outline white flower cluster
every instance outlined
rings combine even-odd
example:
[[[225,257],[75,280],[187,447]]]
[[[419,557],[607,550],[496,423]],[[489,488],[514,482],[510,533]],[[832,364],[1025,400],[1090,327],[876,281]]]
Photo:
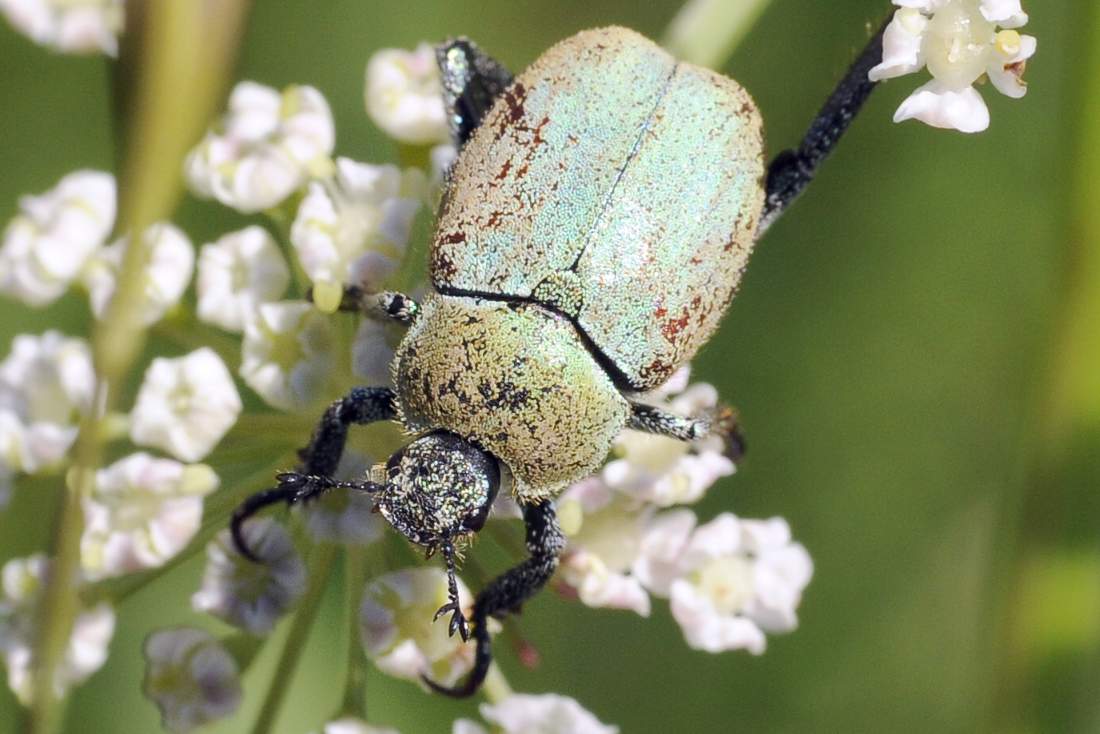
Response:
[[[606,465],[601,475],[573,485],[558,501],[559,514],[569,541],[559,574],[563,582],[588,606],[627,609],[648,617],[653,596],[670,599],[672,611],[691,647],[712,652],[744,648],[758,655],[765,649],[765,632],[788,632],[797,626],[796,608],[812,574],[812,561],[802,545],[792,542],[788,525],[781,517],[766,521],[740,520],[728,512],[700,526],[693,511],[684,508],[661,513],[659,509],[698,501],[716,480],[735,471],[732,462],[722,454],[722,441],[714,437],[693,444],[627,431],[617,442],[614,459]],[[650,399],[664,400],[671,409],[687,416],[715,409],[717,395],[709,384],[687,385],[688,371],[684,368]]]
[[[147,639],[144,646],[146,670],[143,688],[146,696],[153,700],[160,711],[164,727],[173,732],[183,733],[230,715],[238,708],[242,697],[239,665],[236,660],[217,639],[201,629],[182,627],[155,631]]]
[[[2,573],[3,587],[0,599],[0,652],[6,665],[9,685],[16,696],[26,706],[34,699],[34,650],[43,616],[40,608],[51,566],[50,561],[40,553],[27,558],[11,560],[4,565]],[[109,604],[101,603],[92,607],[80,609],[75,618],[62,663],[55,671],[53,686],[55,695],[62,696],[73,686],[79,684],[100,668],[107,659],[109,644],[114,632],[115,615]]]
[[[78,3],[71,0],[0,0],[0,11],[5,15],[12,26],[38,44],[60,52],[77,54],[102,53],[114,57],[118,52],[118,36],[123,29],[124,17],[124,0],[82,0]]]
[[[1015,31],[1029,21],[1018,0],[892,0],[899,9],[885,31],[883,61],[869,72],[870,81],[880,81],[912,73],[927,67],[933,78],[910,95],[897,110],[894,121],[917,119],[934,127],[951,128],[968,133],[981,132],[989,127],[989,110],[973,84],[987,78],[999,92],[1012,98],[1022,98],[1028,89],[1022,78],[1028,60],[1038,48],[1036,38]]]

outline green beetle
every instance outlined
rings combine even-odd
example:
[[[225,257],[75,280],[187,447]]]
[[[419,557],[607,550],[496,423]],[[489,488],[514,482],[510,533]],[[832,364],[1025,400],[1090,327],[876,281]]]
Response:
[[[336,488],[372,493],[381,514],[409,540],[445,556],[451,599],[435,616],[451,612],[450,631],[468,639],[471,630],[459,605],[454,575],[457,551],[483,524],[501,486],[512,493],[524,512],[530,557],[489,584],[477,597],[472,615],[477,650],[475,666],[466,681],[452,690],[427,681],[437,692],[468,696],[482,684],[491,660],[487,618],[515,610],[550,580],[565,542],[551,504],[557,492],[599,468],[618,433],[628,427],[691,442],[717,430],[725,434],[732,452],[740,446],[730,414],[679,417],[638,401],[639,395],[660,385],[710,338],[732,298],[756,238],[807,183],[870,89],[865,70],[882,54],[879,35],[855,65],[799,149],[781,154],[766,172],[760,114],[747,92],[730,78],[676,59],[636,32],[614,27],[582,32],[552,47],[516,78],[463,38],[437,49],[453,134],[461,151],[448,177],[431,250],[431,289],[420,304],[398,293],[366,294],[349,289],[343,306],[410,325],[393,363],[395,388],[358,388],[326,410],[296,472],[278,475],[279,486],[249,498],[235,513],[231,527],[240,553],[253,557],[242,537],[242,523],[266,504],[302,502]],[[332,478],[351,424],[397,420],[414,439],[361,481],[339,482]]]

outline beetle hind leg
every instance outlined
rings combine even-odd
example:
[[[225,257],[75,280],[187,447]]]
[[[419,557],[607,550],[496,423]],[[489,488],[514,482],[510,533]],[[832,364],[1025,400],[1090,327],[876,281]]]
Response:
[[[485,680],[492,662],[490,634],[488,628],[488,618],[518,611],[521,605],[544,586],[558,567],[559,557],[565,545],[565,539],[558,524],[552,502],[548,500],[525,506],[526,544],[530,557],[495,579],[477,595],[472,616],[473,627],[472,631],[476,646],[474,665],[466,679],[453,687],[443,686],[425,677],[423,682],[438,693],[458,698],[472,696]]]
[[[436,56],[442,77],[444,102],[453,140],[460,149],[477,128],[497,97],[512,82],[513,76],[504,66],[481,51],[477,45],[465,37],[448,40],[436,47]]]
[[[699,416],[687,417],[681,416],[658,407],[640,403],[631,403],[631,413],[627,426],[632,429],[663,436],[687,442],[697,441],[715,434],[723,439],[725,455],[735,462],[743,457],[746,446],[744,438],[741,432],[737,413],[734,409],[721,404]]]
[[[883,35],[887,27],[884,23],[871,38],[865,48],[851,66],[815,118],[798,148],[786,150],[778,154],[769,165],[766,178],[766,191],[764,207],[757,231],[758,239],[812,181],[818,169],[831,153],[877,84],[869,80],[868,74],[883,58]]]

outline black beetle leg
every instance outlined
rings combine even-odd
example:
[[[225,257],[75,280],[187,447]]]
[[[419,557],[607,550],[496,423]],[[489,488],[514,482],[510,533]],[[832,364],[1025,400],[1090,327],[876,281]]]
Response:
[[[530,557],[495,579],[476,597],[472,619],[476,650],[474,666],[465,680],[454,687],[445,687],[425,677],[424,681],[433,691],[452,697],[469,697],[477,691],[487,676],[492,661],[490,636],[487,624],[489,617],[498,617],[510,612],[518,611],[521,605],[540,590],[552,576],[558,566],[559,556],[565,545],[565,539],[557,522],[553,504],[549,501],[525,505],[526,544]]]
[[[504,66],[481,51],[476,44],[465,38],[448,39],[436,48],[436,56],[442,77],[444,102],[454,144],[460,149],[477,128],[499,94],[512,83],[512,75]]]
[[[883,35],[888,24],[884,23],[872,37],[860,55],[851,66],[815,118],[798,148],[783,151],[772,160],[767,171],[765,204],[757,232],[758,239],[801,193],[812,180],[821,165],[831,153],[877,84],[869,80],[868,73],[883,58]]]
[[[641,403],[632,403],[628,427],[632,429],[685,441],[695,441],[710,435],[718,435],[723,439],[726,455],[735,462],[743,457],[746,446],[745,441],[741,433],[736,411],[724,405],[719,405],[702,416],[692,417],[683,417],[657,407]]]
[[[235,547],[242,555],[255,561],[256,557],[248,547],[243,535],[243,527],[246,520],[267,506],[280,503],[292,504],[313,499],[332,489],[350,489],[374,492],[379,486],[370,482],[338,482],[332,478],[344,450],[349,426],[353,424],[364,424],[396,418],[395,394],[388,388],[359,387],[330,405],[321,418],[308,447],[299,452],[302,462],[299,472],[289,472],[278,475],[279,487],[262,491],[244,500],[233,513],[230,527]]]

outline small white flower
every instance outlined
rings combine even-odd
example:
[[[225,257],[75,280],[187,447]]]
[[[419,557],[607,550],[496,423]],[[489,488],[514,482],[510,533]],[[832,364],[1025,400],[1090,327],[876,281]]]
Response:
[[[289,235],[303,269],[315,284],[357,285],[369,292],[379,291],[381,282],[395,271],[404,255],[414,217],[420,205],[425,186],[423,173],[417,169],[402,170],[392,165],[369,165],[339,157],[335,179],[312,182],[300,205]]]
[[[330,319],[306,302],[288,301],[260,305],[254,318],[247,323],[242,348],[242,362],[239,373],[249,387],[270,405],[283,410],[304,410],[325,397],[335,361],[335,343]]]
[[[0,9],[14,27],[38,44],[64,53],[83,54],[100,52],[113,57],[118,53],[118,36],[123,29],[124,13],[123,0],[83,0],[79,3],[68,0],[0,0]]]
[[[95,385],[95,376],[89,347],[84,340],[66,337],[55,331],[49,331],[39,336],[23,334],[13,340],[11,353],[0,365],[0,462],[8,475],[15,472],[34,473],[57,464],[64,458],[76,437],[78,418],[91,407]]]
[[[143,301],[138,307],[142,322],[148,326],[160,320],[168,310],[178,303],[191,279],[195,257],[192,243],[180,229],[169,223],[163,222],[151,226],[143,234],[141,242],[145,250],[145,266],[142,271],[143,287]],[[104,318],[115,292],[118,278],[129,242],[128,238],[123,238],[103,250],[89,262],[84,278],[89,292],[92,308],[97,318]]]
[[[365,91],[365,103],[368,116],[387,134],[401,142],[424,145],[449,141],[449,131],[443,101],[441,77],[433,46],[422,42],[415,50],[385,49],[376,52],[370,59],[366,68]]]
[[[717,434],[691,443],[651,434],[628,430],[621,433],[613,447],[614,459],[606,464],[601,476],[608,485],[637,499],[662,507],[697,502],[719,478],[735,473],[735,465],[724,453],[723,441]],[[716,407],[718,396],[714,387],[706,383],[697,383],[689,386],[665,404],[673,413],[683,416],[699,415]]]
[[[191,540],[201,525],[204,497],[214,491],[220,482],[210,467],[200,464],[189,465],[139,452],[126,457],[96,472],[93,492],[83,499],[85,527],[81,540],[81,562],[86,576],[92,580],[116,576],[162,565],[181,551]]]
[[[374,512],[374,502],[367,493],[345,490],[334,490],[326,493],[321,497],[301,506],[307,528],[315,541],[360,545],[368,545],[383,536],[386,523],[379,513]],[[373,463],[369,458],[351,449],[345,449],[334,476],[337,480],[348,481],[364,478]]]
[[[496,704],[481,703],[479,710],[484,719],[494,725],[501,734],[615,734],[619,731],[618,727],[603,724],[590,712],[573,699],[559,694],[513,694]],[[487,730],[475,722],[463,719],[455,722],[452,734],[487,734]]]
[[[650,597],[640,583],[630,572],[639,552],[645,524],[653,509],[614,492],[597,478],[589,478],[570,487],[558,500],[559,513],[568,514],[570,505],[577,504],[584,516],[579,530],[571,535],[559,569],[562,580],[575,590],[581,602],[588,606],[632,610],[642,616],[650,614]]]
[[[290,282],[289,268],[278,246],[270,234],[262,227],[255,225],[224,235],[215,242],[202,246],[199,257],[197,284],[197,310],[199,318],[229,331],[240,333],[261,303],[276,301],[282,297]]]
[[[951,128],[970,134],[989,128],[989,112],[983,99],[972,85],[987,76],[999,92],[1013,98],[1023,97],[1027,90],[1022,78],[1027,61],[1037,50],[1036,38],[1013,31],[1029,20],[1018,0],[893,0],[899,9],[885,31],[883,61],[869,72],[870,81],[879,81],[915,72],[927,66],[934,80],[921,86],[898,108],[893,120],[918,119],[934,127]]]
[[[234,546],[228,529],[221,532],[207,547],[207,563],[200,590],[191,597],[192,607],[197,611],[207,612],[254,635],[268,634],[279,619],[294,605],[304,592],[306,580],[305,568],[287,532],[278,523],[266,518],[258,518],[245,523],[244,534],[247,545],[260,561],[256,563],[240,555]]]
[[[0,292],[16,298],[32,306],[44,306],[59,298],[79,275],[91,256],[103,245],[114,224],[116,209],[115,179],[109,173],[81,170],[67,175],[51,190],[37,196],[23,196],[19,203],[20,212],[6,227],[0,252]]]
[[[196,628],[181,627],[155,631],[145,640],[144,653],[146,664],[143,692],[158,706],[164,727],[179,734],[231,715],[237,710],[243,696],[238,663],[219,641],[206,632]]]
[[[438,609],[448,601],[447,576],[443,570],[435,567],[417,567],[389,573],[373,580],[366,587],[360,611],[360,627],[365,651],[381,671],[396,677],[418,682],[423,674],[443,685],[452,685],[473,666],[474,645],[464,643],[459,636],[449,637],[445,620],[433,624],[433,617]],[[458,579],[460,604],[468,611],[473,601],[465,583]]]
[[[354,717],[346,717],[331,721],[325,724],[322,730],[322,734],[399,734],[398,730],[393,728],[374,725]]]
[[[185,173],[192,191],[244,213],[252,213],[276,206],[313,176],[328,170],[335,139],[334,123],[328,103],[317,89],[307,86],[289,86],[280,93],[273,89],[250,81],[237,83],[230,97],[228,111],[219,124],[211,130],[185,160]]]
[[[400,339],[400,327],[394,329],[396,325],[384,323],[377,319],[365,318],[360,321],[352,347],[352,373],[366,385],[385,387],[392,387],[392,365],[394,354],[393,337]]]
[[[663,522],[654,526],[643,547],[653,558],[635,566],[639,577],[645,580],[654,594],[670,596],[671,609],[690,647],[711,652],[742,649],[761,655],[766,646],[765,632],[788,632],[797,626],[796,611],[802,592],[812,576],[812,562],[804,547],[792,541],[788,524],[781,517],[768,520],[741,520],[728,512],[693,530],[694,516],[687,512],[669,513]]]
[[[154,359],[144,377],[131,418],[130,437],[135,444],[159,448],[185,462],[195,462],[208,455],[236,421],[242,409],[242,404],[232,378],[222,359],[211,348],[203,347],[183,357]]]
[[[45,581],[50,571],[50,561],[41,553],[29,557],[8,561],[3,568],[3,595],[0,599],[0,651],[7,668],[9,685],[22,704],[29,705],[34,697],[34,647],[37,641],[42,614],[39,605],[45,592]],[[82,682],[101,667],[106,660],[115,624],[115,613],[108,604],[102,603],[91,608],[81,609],[77,614],[62,663],[55,672],[54,693],[60,698],[73,686]]]

